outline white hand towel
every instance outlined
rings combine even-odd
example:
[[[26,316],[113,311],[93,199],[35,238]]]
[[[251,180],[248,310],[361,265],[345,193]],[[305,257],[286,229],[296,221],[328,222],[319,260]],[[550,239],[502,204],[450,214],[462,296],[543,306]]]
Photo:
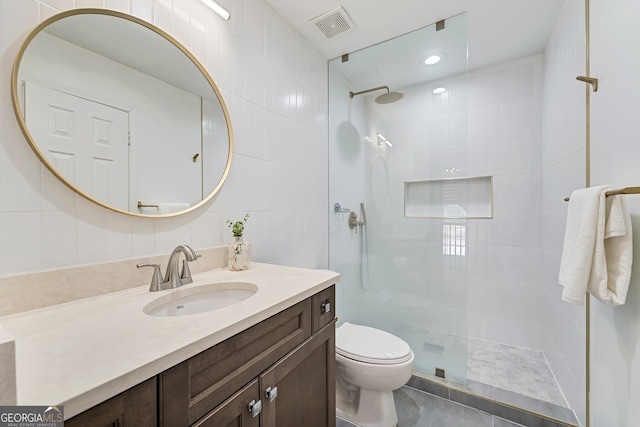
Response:
[[[610,305],[619,305],[624,303],[630,279],[632,258],[631,221],[624,201],[621,197],[611,196],[608,201],[605,192],[614,188],[610,186],[599,186],[574,191],[571,196],[568,209],[564,243],[559,277],[559,281],[564,287],[562,298],[567,302],[582,305],[587,290],[597,298]]]
[[[559,276],[559,283],[564,286],[562,299],[571,303],[582,305],[589,280],[594,253],[597,227],[599,218],[604,217],[605,207],[605,187],[591,187],[574,191],[571,195],[568,208],[563,248]],[[604,221],[601,227],[604,231]]]
[[[630,281],[633,254],[632,241],[632,228],[630,216],[623,196],[615,195],[606,198],[605,216],[606,220],[603,239],[597,238],[593,265],[587,290],[595,297],[608,305],[617,306],[625,303]]]
[[[190,203],[180,203],[178,202],[174,203],[162,202],[158,203],[157,214],[166,214],[173,213],[185,210],[190,207]]]

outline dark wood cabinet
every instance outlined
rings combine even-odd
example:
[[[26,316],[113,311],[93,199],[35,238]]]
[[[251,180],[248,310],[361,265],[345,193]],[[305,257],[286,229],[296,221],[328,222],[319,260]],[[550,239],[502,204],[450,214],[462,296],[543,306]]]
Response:
[[[64,422],[65,427],[124,427],[128,426],[145,427],[157,427],[157,395],[156,376],[132,388],[69,419]]]
[[[314,333],[320,330],[321,328],[334,321],[335,315],[335,286],[332,286],[316,294],[312,298],[312,332]]]
[[[159,376],[160,422],[161,427],[196,426],[258,425],[262,427],[335,427],[335,288],[332,286],[166,371]],[[250,416],[249,406],[252,401],[261,406],[259,416]],[[256,394],[254,386],[259,388]]]
[[[153,378],[66,421],[66,427],[191,427],[335,427],[335,288],[332,286],[300,302],[169,369]]]
[[[256,379],[250,383],[196,423],[194,427],[260,427],[260,414],[254,407],[250,407],[251,404],[256,405],[260,400],[260,394],[259,381]],[[254,413],[251,412],[254,408]]]
[[[188,426],[192,425],[251,381],[256,378],[264,371],[311,336],[311,299],[307,299],[275,315],[160,374],[159,379],[160,421],[162,427]]]
[[[262,392],[262,427],[322,427],[335,426],[336,419],[335,406],[335,328],[333,320],[306,342],[277,363],[260,376],[260,384]],[[277,390],[277,395],[272,401],[267,395],[266,390]]]

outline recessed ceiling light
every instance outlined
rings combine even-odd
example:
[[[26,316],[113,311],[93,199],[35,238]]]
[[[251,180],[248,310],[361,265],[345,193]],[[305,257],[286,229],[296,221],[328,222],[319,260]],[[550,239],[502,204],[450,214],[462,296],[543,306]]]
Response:
[[[442,58],[441,54],[431,54],[425,58],[423,62],[424,62],[425,65],[433,65],[439,63]]]
[[[437,87],[439,88],[435,88],[433,91],[434,94],[441,94],[445,92],[446,90],[446,88],[442,87]]]

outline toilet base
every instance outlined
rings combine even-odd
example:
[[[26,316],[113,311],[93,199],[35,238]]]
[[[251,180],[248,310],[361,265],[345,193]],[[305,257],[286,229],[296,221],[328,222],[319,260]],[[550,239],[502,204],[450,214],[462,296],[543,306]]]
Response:
[[[392,391],[383,391],[360,388],[352,400],[348,401],[343,399],[338,395],[336,401],[337,405],[336,412],[337,416],[361,427],[397,427],[397,415],[394,398]]]

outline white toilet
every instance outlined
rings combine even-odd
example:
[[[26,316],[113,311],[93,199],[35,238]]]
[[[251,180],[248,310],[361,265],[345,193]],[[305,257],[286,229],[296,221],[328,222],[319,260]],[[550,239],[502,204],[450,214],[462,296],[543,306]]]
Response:
[[[406,384],[412,375],[414,362],[414,355],[407,343],[395,335],[373,328],[344,322],[336,331],[336,403],[338,416],[354,424],[364,427],[395,427],[397,423],[397,415],[392,391]]]

